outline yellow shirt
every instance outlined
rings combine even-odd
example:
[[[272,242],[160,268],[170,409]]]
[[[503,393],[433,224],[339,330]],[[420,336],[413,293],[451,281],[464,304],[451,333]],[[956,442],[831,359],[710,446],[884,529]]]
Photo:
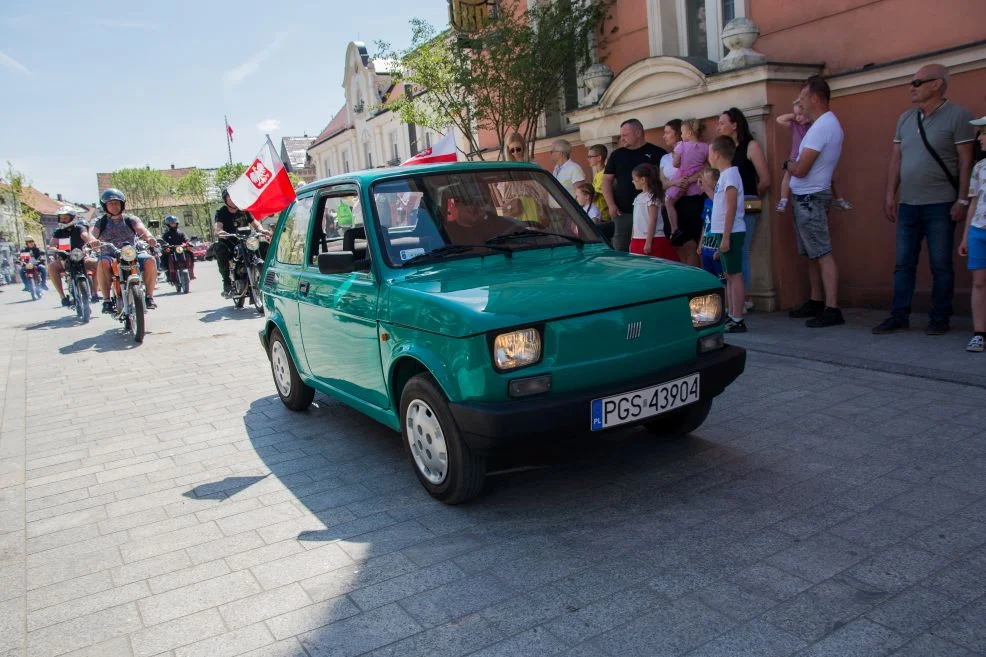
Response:
[[[601,215],[601,221],[606,222],[611,219],[602,189],[602,182],[604,171],[601,170],[593,175],[592,183],[596,194],[596,197],[594,202],[597,208],[599,208]]]

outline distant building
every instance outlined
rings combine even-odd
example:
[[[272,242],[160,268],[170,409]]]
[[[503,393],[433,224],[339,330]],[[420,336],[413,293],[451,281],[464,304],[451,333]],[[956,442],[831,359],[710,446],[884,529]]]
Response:
[[[197,199],[184,198],[177,195],[176,188],[179,181],[198,167],[185,167],[177,168],[171,164],[171,168],[159,170],[174,183],[168,194],[158,199],[148,207],[141,207],[132,199],[128,199],[126,211],[139,216],[154,234],[163,231],[163,217],[171,213],[178,218],[186,233],[204,236],[209,235],[213,213],[219,202],[208,202],[203,204]],[[105,189],[112,187],[112,173],[97,173],[98,194],[102,194]],[[216,168],[203,169],[210,182],[208,198],[218,198],[218,192],[212,183]],[[97,206],[97,213],[101,211]]]
[[[288,172],[297,175],[307,183],[315,180],[317,176],[315,166],[308,154],[307,149],[316,138],[305,135],[301,137],[283,137],[281,141],[280,158]]]

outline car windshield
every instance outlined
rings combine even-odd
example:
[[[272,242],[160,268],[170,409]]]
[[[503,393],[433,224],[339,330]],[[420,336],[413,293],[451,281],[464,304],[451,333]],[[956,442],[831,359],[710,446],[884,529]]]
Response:
[[[600,237],[572,199],[546,172],[536,170],[505,169],[424,174],[377,182],[372,189],[372,198],[386,257],[391,265],[398,266],[447,257],[475,257],[524,249],[564,247],[600,242]]]

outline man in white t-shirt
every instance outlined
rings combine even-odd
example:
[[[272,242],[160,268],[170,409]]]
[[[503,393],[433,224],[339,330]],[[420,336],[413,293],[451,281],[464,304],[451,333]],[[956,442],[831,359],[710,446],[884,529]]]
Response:
[[[844,136],[841,124],[829,108],[830,92],[828,84],[818,75],[807,80],[798,98],[812,120],[812,124],[801,143],[797,160],[786,160],[784,167],[791,175],[790,187],[793,197],[793,208],[799,253],[809,258],[810,296],[806,303],[788,314],[793,318],[807,318],[806,327],[817,328],[839,325],[846,323],[837,302],[838,270],[832,251],[827,214],[832,200],[831,181],[841,154]]]
[[[551,156],[555,164],[553,171],[553,175],[573,198],[575,197],[575,184],[586,179],[584,172],[578,164],[571,160],[571,145],[567,140],[559,139],[552,144]]]

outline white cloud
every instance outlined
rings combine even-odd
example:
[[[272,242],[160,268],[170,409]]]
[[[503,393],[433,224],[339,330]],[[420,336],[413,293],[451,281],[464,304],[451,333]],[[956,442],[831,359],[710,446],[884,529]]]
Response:
[[[257,124],[258,131],[263,133],[267,133],[280,130],[280,121],[276,119],[267,119]]]
[[[24,65],[11,57],[0,51],[0,68],[4,68],[30,77],[32,74]]]
[[[287,36],[287,32],[281,31],[276,34],[273,42],[238,66],[226,71],[223,77],[224,85],[228,88],[232,88],[236,86],[249,76],[256,72],[260,67],[280,46]]]

